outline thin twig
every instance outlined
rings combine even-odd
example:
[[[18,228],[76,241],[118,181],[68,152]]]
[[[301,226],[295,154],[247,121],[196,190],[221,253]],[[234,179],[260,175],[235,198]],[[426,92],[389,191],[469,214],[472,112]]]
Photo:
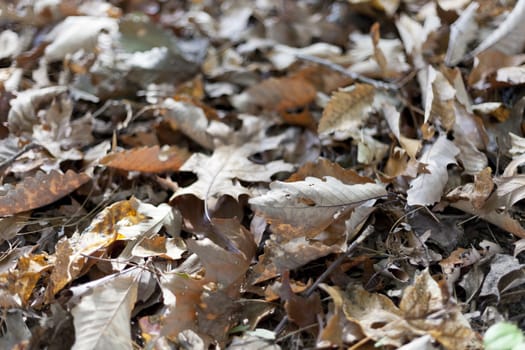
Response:
[[[399,91],[399,85],[376,80],[362,75],[358,73],[350,71],[346,69],[340,65],[332,62],[331,61],[314,56],[301,54],[297,54],[296,57],[302,60],[312,62],[326,67],[330,69],[338,72],[352,79],[360,82],[369,84],[377,88],[386,90]]]
[[[19,151],[15,154],[0,163],[0,171],[2,171],[19,157],[30,150],[41,147],[40,145],[34,143],[30,143],[24,147]]]

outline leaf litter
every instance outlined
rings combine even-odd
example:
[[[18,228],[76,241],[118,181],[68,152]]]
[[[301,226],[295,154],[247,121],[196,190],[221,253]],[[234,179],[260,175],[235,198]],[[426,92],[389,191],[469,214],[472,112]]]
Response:
[[[524,46],[522,17],[525,1],[298,1],[161,1],[37,1],[0,4],[0,209],[0,325],[1,348],[238,349],[321,348],[482,349],[485,330],[503,320],[525,329],[525,250],[523,221],[525,129],[523,121]]]

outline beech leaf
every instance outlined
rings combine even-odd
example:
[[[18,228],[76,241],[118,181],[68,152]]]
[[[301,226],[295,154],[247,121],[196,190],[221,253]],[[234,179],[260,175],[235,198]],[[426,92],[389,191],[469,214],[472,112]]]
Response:
[[[131,338],[130,318],[133,307],[137,299],[138,281],[137,270],[131,273],[124,273],[117,275],[110,281],[93,289],[92,293],[83,297],[79,304],[72,308],[72,312],[74,321],[76,340],[72,350],[105,349],[133,349]]]
[[[330,176],[322,178],[308,177],[303,181],[291,182],[273,182],[270,186],[270,191],[263,195],[248,200],[252,207],[257,213],[263,216],[276,228],[283,225],[297,236],[314,236],[332,223],[337,215],[354,206],[371,199],[386,196],[387,192],[383,185],[373,183],[346,185],[339,180]]]

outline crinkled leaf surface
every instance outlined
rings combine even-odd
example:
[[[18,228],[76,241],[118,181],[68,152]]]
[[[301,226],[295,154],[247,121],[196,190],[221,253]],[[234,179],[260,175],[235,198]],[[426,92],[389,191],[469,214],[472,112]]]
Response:
[[[105,249],[118,240],[129,241],[135,243],[137,239],[158,232],[164,223],[172,223],[172,208],[166,204],[162,204],[157,207],[140,201],[132,197],[130,200],[120,201],[104,209],[81,234],[77,234],[66,240],[62,240],[57,243],[56,250],[57,259],[56,266],[51,275],[51,287],[47,290],[50,295],[57,293],[67,284],[84,272],[93,262],[88,259],[89,256],[99,256],[104,255]],[[134,243],[127,249],[132,250]]]

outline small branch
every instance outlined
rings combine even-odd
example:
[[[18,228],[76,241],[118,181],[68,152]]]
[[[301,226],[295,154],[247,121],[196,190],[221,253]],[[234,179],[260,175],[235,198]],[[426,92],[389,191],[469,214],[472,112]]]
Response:
[[[364,83],[369,84],[379,89],[390,90],[396,91],[399,90],[399,85],[376,80],[348,70],[338,64],[331,62],[331,61],[314,56],[301,54],[297,54],[296,57],[302,60],[312,62],[326,67],[330,69],[338,72],[354,80]]]
[[[19,151],[15,154],[6,159],[2,162],[0,164],[0,170],[1,172],[11,164],[19,157],[30,150],[41,147],[40,145],[34,143],[30,143],[24,147]]]

